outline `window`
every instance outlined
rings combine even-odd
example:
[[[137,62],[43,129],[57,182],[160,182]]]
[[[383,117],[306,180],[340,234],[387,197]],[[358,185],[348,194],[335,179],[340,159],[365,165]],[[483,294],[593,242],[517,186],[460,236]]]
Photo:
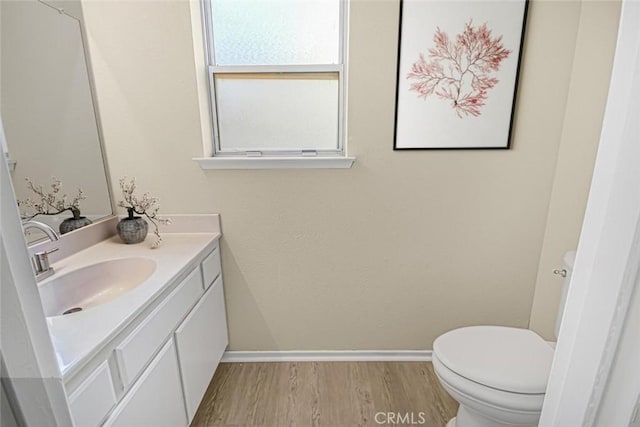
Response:
[[[213,129],[214,158],[275,158],[344,157],[345,109],[345,40],[346,0],[203,0]]]

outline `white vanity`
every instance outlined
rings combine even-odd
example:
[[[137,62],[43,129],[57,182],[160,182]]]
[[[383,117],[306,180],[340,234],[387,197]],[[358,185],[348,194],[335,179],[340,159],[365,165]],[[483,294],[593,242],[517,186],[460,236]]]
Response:
[[[117,297],[99,296],[105,301],[71,314],[47,317],[47,322],[64,381],[73,420],[76,427],[109,426],[163,426],[172,427],[187,426],[191,422],[228,343],[227,327],[219,245],[220,231],[208,230],[207,232],[163,233],[163,245],[158,249],[150,249],[148,243],[125,245],[115,236],[89,247],[53,264],[55,275],[39,284],[43,289],[59,278],[82,269],[89,271],[96,266],[110,265],[135,269],[135,261],[144,260],[140,267],[147,269],[152,262],[155,268],[140,283],[123,293],[121,289],[110,289],[104,292],[116,292]],[[100,281],[104,275],[122,276],[122,272],[106,272],[97,269]]]

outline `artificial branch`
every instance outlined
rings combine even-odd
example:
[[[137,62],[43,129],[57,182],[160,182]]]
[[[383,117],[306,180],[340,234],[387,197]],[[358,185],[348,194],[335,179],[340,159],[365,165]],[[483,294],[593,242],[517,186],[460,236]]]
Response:
[[[22,200],[17,200],[18,206],[21,207],[33,208],[35,213],[31,215],[24,213],[21,216],[23,220],[29,220],[39,215],[57,215],[65,211],[71,211],[74,219],[79,219],[81,215],[80,208],[80,201],[86,199],[82,189],[78,189],[77,195],[69,203],[67,194],[60,194],[62,183],[59,179],[52,177],[51,192],[46,192],[41,185],[34,184],[29,178],[25,178],[27,185],[27,189],[39,196],[36,200],[29,198]]]

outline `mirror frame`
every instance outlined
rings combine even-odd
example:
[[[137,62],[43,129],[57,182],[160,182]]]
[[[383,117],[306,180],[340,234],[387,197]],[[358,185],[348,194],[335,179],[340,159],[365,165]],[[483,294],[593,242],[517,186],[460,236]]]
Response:
[[[93,115],[96,125],[96,130],[98,138],[100,154],[102,160],[111,212],[98,219],[92,224],[86,226],[85,228],[112,218],[117,216],[115,199],[104,139],[104,135],[97,95],[95,80],[87,33],[84,20],[83,7],[80,0],[35,0],[44,6],[52,9],[76,21],[79,26],[83,54],[84,54],[84,64],[87,75],[93,110]],[[32,242],[28,242],[28,248],[41,243],[46,239],[38,239]],[[8,147],[2,147],[5,153]],[[9,160],[5,156],[5,161]]]

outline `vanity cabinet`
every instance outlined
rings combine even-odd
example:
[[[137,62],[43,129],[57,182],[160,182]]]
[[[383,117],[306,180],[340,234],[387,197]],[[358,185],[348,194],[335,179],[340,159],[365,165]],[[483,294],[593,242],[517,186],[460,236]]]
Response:
[[[176,427],[187,426],[192,420],[228,344],[227,326],[219,248],[217,242],[214,250],[203,258],[178,284],[168,284],[168,294],[144,315],[111,342],[103,353],[91,361],[91,366],[98,366],[86,373],[69,395],[70,409],[76,427],[107,426],[111,427],[158,426]]]

